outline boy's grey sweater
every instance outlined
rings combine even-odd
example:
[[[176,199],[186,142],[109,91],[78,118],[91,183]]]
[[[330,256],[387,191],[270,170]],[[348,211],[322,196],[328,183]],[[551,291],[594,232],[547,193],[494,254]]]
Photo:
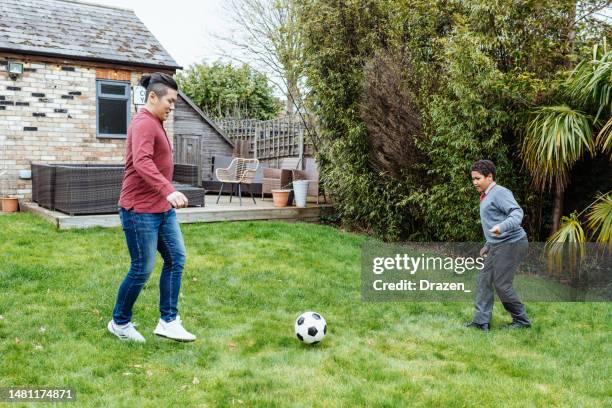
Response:
[[[498,184],[494,186],[480,203],[480,217],[483,230],[487,244],[494,244],[516,242],[526,237],[526,234],[521,225],[524,213],[514,198],[512,192],[508,189]],[[497,236],[492,235],[488,230],[498,224],[501,230],[501,234]]]

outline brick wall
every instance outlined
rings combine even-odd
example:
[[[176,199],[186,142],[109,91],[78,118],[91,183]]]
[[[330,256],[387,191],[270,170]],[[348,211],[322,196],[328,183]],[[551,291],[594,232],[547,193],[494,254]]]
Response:
[[[110,69],[100,69],[93,66],[35,61],[18,61],[24,63],[24,73],[14,81],[10,79],[7,70],[7,57],[0,55],[0,173],[7,171],[0,178],[0,196],[9,194],[24,198],[31,197],[31,180],[19,179],[19,170],[30,170],[30,163],[91,163],[110,164],[123,163],[125,139],[102,139],[96,137],[96,77],[109,79],[118,73]],[[119,79],[129,78],[132,85],[136,85],[143,72],[137,71],[120,71]],[[173,115],[164,124],[171,141],[173,136]],[[131,104],[132,117],[136,111],[136,106]]]

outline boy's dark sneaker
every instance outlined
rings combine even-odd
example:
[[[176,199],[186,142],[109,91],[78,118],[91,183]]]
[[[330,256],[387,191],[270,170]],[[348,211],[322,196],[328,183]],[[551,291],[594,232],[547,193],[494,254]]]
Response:
[[[465,325],[466,328],[477,329],[483,331],[489,331],[490,327],[488,323],[480,324],[473,322],[471,322]]]

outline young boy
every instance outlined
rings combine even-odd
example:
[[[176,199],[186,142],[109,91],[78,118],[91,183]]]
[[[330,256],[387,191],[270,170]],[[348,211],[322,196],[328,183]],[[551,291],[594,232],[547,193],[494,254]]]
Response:
[[[528,248],[527,235],[521,226],[523,211],[514,198],[511,191],[495,183],[494,179],[496,174],[495,164],[488,160],[479,160],[471,165],[471,178],[474,186],[480,194],[480,218],[486,242],[480,253],[485,257],[484,267],[478,274],[475,305],[476,310],[472,321],[466,327],[489,331],[494,299],[494,289],[500,299],[504,307],[512,315],[512,321],[507,328],[529,328],[531,324],[526,312],[525,307],[512,287],[512,282],[518,266],[525,256]]]

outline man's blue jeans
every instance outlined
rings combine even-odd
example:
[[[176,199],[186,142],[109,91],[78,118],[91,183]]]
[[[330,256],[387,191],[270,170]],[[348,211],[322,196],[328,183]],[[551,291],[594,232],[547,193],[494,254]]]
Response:
[[[147,281],[153,269],[157,251],[159,251],[164,261],[160,279],[160,301],[159,305],[161,317],[166,322],[174,321],[177,315],[178,296],[180,290],[182,273],[186,257],[186,251],[182,235],[174,209],[161,213],[139,213],[121,208],[119,212],[131,259],[131,265],[128,273],[119,288],[115,307],[113,313],[113,319],[118,326],[131,322],[133,306],[141,290]]]

